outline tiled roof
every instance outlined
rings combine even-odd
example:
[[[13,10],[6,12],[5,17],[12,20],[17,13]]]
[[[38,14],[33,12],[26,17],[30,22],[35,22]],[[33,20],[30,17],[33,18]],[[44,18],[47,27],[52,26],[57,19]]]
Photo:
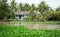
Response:
[[[26,11],[18,11],[14,14],[19,15],[29,15],[30,12]],[[40,13],[39,11],[34,11],[35,16],[36,15]]]
[[[20,11],[15,13],[17,15],[28,15],[30,13],[27,11]]]

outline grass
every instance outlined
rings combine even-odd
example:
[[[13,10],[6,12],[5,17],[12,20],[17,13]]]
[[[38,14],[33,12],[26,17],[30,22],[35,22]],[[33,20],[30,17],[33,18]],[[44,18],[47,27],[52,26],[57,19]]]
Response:
[[[59,24],[60,24],[60,21],[25,21],[17,20],[19,21],[14,20],[10,22],[19,22],[31,24],[36,24],[34,23],[39,24],[56,24],[54,25]]]
[[[0,24],[0,37],[60,37],[60,30],[31,30],[26,27],[22,26],[9,26],[2,24]]]

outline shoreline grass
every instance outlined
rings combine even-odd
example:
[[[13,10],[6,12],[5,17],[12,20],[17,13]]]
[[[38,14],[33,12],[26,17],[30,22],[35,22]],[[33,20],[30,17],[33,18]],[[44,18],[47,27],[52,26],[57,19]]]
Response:
[[[18,20],[18,21],[15,20],[10,22],[20,22],[27,23],[31,24],[29,23],[36,24],[34,23],[39,24],[56,24],[54,25],[59,24],[60,26],[60,21],[22,21]]]

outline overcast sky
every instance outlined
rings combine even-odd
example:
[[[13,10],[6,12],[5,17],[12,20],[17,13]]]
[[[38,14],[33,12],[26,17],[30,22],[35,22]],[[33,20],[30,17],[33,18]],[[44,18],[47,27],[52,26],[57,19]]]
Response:
[[[37,7],[37,3],[38,5],[41,1],[45,1],[48,5],[54,9],[55,8],[59,6],[60,6],[60,0],[16,0],[17,3],[29,3],[31,5],[33,2]]]

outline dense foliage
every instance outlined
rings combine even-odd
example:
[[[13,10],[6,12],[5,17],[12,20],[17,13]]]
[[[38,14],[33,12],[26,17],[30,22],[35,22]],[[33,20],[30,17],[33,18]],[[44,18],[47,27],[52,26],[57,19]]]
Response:
[[[7,0],[0,0],[0,20],[3,19],[5,19],[9,17],[10,16],[10,12],[9,7],[7,3]]]
[[[30,30],[26,28],[23,26],[8,26],[1,24],[0,27],[0,37],[60,37],[60,30]]]
[[[15,11],[16,11],[16,4],[14,0],[12,0],[12,1],[9,5],[8,0],[0,0],[0,20],[13,18],[15,17],[13,16]]]
[[[41,2],[37,5],[37,8],[34,3],[33,5],[32,3],[31,7],[29,4],[25,3],[26,4],[20,3],[19,7],[21,7],[17,10],[24,11],[29,11],[30,13],[29,15],[30,17],[26,19],[34,20],[34,19],[42,21],[47,20],[51,20],[49,21],[53,20],[56,21],[60,20],[59,16],[60,16],[59,12],[60,14],[59,10],[60,12],[60,7],[56,8],[55,10],[51,8],[48,4],[45,4],[47,3],[43,1]],[[41,13],[37,14],[37,16],[35,16],[33,12],[35,11],[38,11]],[[39,12],[35,12],[37,13]]]
[[[44,12],[48,12],[50,8],[49,7],[46,3],[46,2],[43,1],[38,5],[37,10],[42,13]]]
[[[11,19],[15,18],[15,14],[13,13],[20,11],[27,11],[31,14],[28,15],[30,16],[26,18],[32,20],[36,19],[34,20],[44,20],[42,21],[47,20],[58,20],[56,21],[60,20],[60,16],[59,18],[60,14],[60,6],[55,9],[56,10],[52,9],[48,4],[47,5],[45,1],[40,2],[37,6],[36,8],[35,4],[30,5],[27,3],[24,4],[24,3],[17,4],[15,1],[16,0],[11,0],[9,4],[8,1],[9,0],[0,0],[0,20],[3,19],[9,19],[13,18]],[[37,14],[36,16],[34,13],[34,11],[39,11],[35,13]],[[39,13],[38,14],[38,12],[39,12]]]
[[[60,21],[60,12],[58,11],[59,12],[55,11],[53,11],[49,13],[49,17],[46,17],[49,19],[47,20],[58,21],[56,20]]]

